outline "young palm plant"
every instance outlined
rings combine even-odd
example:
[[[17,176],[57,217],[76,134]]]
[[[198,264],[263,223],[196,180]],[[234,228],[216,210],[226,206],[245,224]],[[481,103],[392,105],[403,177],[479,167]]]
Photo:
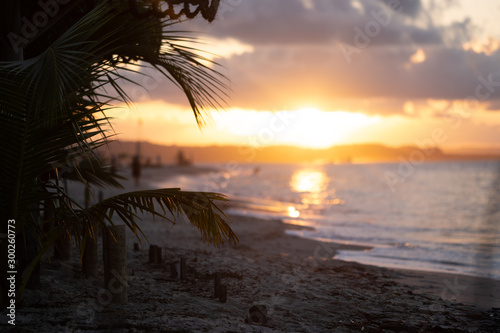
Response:
[[[128,72],[140,73],[130,63],[140,66],[149,64],[161,72],[184,92],[191,106],[198,124],[202,126],[204,113],[209,108],[217,108],[224,94],[224,77],[206,65],[208,61],[185,43],[196,39],[171,30],[172,22],[153,15],[138,15],[121,1],[99,1],[96,5],[88,9],[86,4],[74,7],[68,19],[63,19],[46,33],[49,43],[27,59],[0,62],[0,131],[6,141],[0,147],[2,159],[0,178],[1,232],[7,234],[7,220],[16,219],[18,271],[23,276],[21,292],[36,263],[61,235],[71,232],[82,252],[89,237],[94,239],[97,225],[107,228],[118,217],[137,235],[141,232],[137,213],[148,213],[168,220],[182,213],[200,230],[204,242],[219,244],[225,241],[236,242],[237,238],[229,226],[227,218],[214,202],[227,200],[222,194],[204,192],[186,192],[179,189],[160,189],[124,193],[101,201],[89,207],[83,207],[68,193],[61,180],[64,175],[72,174],[87,186],[91,184],[118,186],[117,178],[100,164],[95,155],[95,150],[108,142],[109,120],[105,113],[114,103],[131,102],[120,84],[129,80]],[[41,216],[45,216],[45,222],[50,228],[41,226]],[[83,168],[82,158],[90,163]],[[3,273],[7,271],[7,267],[0,267]]]

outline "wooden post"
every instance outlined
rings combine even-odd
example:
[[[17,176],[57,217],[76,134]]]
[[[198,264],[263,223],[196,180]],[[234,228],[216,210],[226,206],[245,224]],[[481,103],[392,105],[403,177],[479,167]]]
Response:
[[[85,276],[90,277],[97,277],[98,269],[98,261],[97,238],[97,227],[95,227],[93,237],[88,230],[83,230],[84,233],[87,234],[87,237],[82,258],[82,271]],[[85,208],[87,209],[90,205],[90,192],[88,188],[85,188]]]
[[[221,277],[221,273],[220,272],[216,272],[218,273],[215,273],[214,288],[214,298],[218,298],[220,294]]]
[[[71,258],[71,244],[72,246],[69,230],[66,230],[67,232],[60,234],[55,243],[54,250],[54,258],[58,260],[65,261],[70,260]],[[61,223],[56,221],[55,224],[58,225]],[[65,190],[67,190],[67,186],[65,183]],[[64,178],[64,179],[66,183],[66,178]],[[48,213],[46,210],[44,213]],[[51,212],[50,215],[54,215]]]
[[[223,284],[224,285],[220,285],[219,296],[219,301],[222,303],[226,303],[227,299],[227,286]]]
[[[71,258],[72,241],[71,237],[70,230],[66,230],[65,232],[58,237],[55,243],[54,252],[54,258],[58,260],[65,261],[70,260]],[[85,201],[84,203],[86,208],[88,208],[90,197],[89,193],[88,188],[84,188],[84,195]],[[55,222],[58,224],[60,222]]]
[[[149,263],[155,264],[157,261],[157,255],[158,253],[156,249],[158,247],[155,245],[150,245],[149,252]]]
[[[65,233],[60,235],[56,241],[54,249],[54,258],[62,261],[66,261],[71,259],[71,244],[72,246],[71,237],[68,230]]]
[[[88,235],[85,246],[82,261],[82,270],[85,276],[90,277],[97,277],[98,273],[98,253],[97,236],[98,235],[94,234],[94,238]]]
[[[105,289],[111,293],[112,297],[112,303],[121,304],[126,304],[128,299],[127,294],[127,288],[126,257],[126,225],[120,225],[118,226],[110,226],[109,229],[103,232],[103,255],[104,263]],[[110,233],[111,230],[112,236]]]
[[[185,257],[181,257],[180,260],[180,278],[181,280],[185,280],[186,276],[186,259]]]

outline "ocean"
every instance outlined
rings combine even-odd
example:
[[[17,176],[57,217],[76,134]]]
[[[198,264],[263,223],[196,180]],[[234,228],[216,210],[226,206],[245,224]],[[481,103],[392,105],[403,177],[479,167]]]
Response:
[[[230,214],[249,215],[267,219],[280,219],[287,223],[313,227],[286,232],[303,237],[346,244],[365,245],[372,247],[371,251],[339,251],[335,257],[339,259],[387,267],[458,273],[500,279],[500,163],[496,161],[478,162],[432,162],[413,165],[405,163],[353,164],[326,165],[306,164],[216,164],[208,166],[221,170],[195,176],[181,176],[170,178],[158,185],[162,187],[180,187],[184,190],[214,191],[224,193],[239,204],[230,210]]]

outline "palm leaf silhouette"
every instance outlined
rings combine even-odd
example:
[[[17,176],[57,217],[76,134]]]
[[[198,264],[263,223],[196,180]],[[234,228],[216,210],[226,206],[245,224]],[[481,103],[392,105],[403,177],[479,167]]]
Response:
[[[185,45],[185,41],[196,42],[196,38],[183,36],[184,32],[171,30],[171,22],[152,17],[137,20],[121,2],[102,1],[76,21],[62,20],[58,28],[65,24],[66,28],[49,32],[53,41],[30,58],[22,61],[0,62],[0,73],[2,88],[0,92],[0,132],[4,134],[6,142],[0,146],[0,153],[3,158],[0,175],[0,207],[3,220],[15,218],[20,235],[35,234],[40,252],[32,260],[37,261],[58,235],[74,228],[77,241],[81,244],[87,235],[93,235],[94,221],[104,226],[113,223],[112,216],[118,216],[136,235],[139,230],[138,213],[147,213],[170,220],[179,214],[185,214],[189,221],[200,230],[203,240],[216,244],[226,241],[238,241],[228,224],[226,217],[214,202],[226,200],[223,196],[213,193],[183,192],[176,188],[125,193],[102,201],[88,208],[82,208],[67,192],[61,182],[62,173],[71,174],[87,185],[116,186],[118,180],[103,168],[95,154],[95,150],[109,142],[109,119],[105,112],[118,102],[131,103],[130,98],[121,87],[122,82],[134,82],[127,73],[141,74],[139,68],[147,63],[161,72],[184,92],[190,104],[198,124],[203,125],[207,110],[220,107],[225,95],[225,77],[205,64],[208,60],[196,50]],[[40,214],[51,209],[54,217],[63,223],[43,234],[40,228]],[[25,272],[25,283],[33,265]],[[138,68],[130,67],[130,63],[137,64]]]

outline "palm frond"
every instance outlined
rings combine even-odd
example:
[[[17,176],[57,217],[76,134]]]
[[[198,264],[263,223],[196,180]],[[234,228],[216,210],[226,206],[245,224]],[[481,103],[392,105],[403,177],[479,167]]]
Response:
[[[136,234],[141,231],[137,221],[140,215],[145,213],[175,223],[178,216],[184,214],[191,223],[198,228],[204,241],[218,245],[227,241],[236,243],[238,239],[228,224],[229,219],[216,204],[215,201],[227,201],[225,196],[210,192],[190,192],[177,189],[159,189],[129,192],[117,195],[97,203],[86,210],[82,210],[82,214],[92,220],[114,223],[112,219],[115,214]]]
[[[189,102],[199,125],[203,124],[204,111],[222,106],[226,77],[203,63],[208,60],[182,43],[196,38],[178,36],[175,32],[167,32],[171,24],[154,17],[137,19],[123,9],[123,1],[100,1],[95,7],[61,33],[51,35],[55,41],[32,58],[22,61],[0,62],[0,75],[2,87],[0,91],[0,130],[6,142],[0,146],[0,154],[3,158],[0,168],[0,214],[3,220],[14,218],[19,221],[20,234],[40,232],[38,214],[50,206],[60,225],[48,233],[50,243],[62,232],[66,232],[76,225],[77,240],[82,241],[93,229],[95,223],[113,223],[113,216],[118,216],[134,233],[141,232],[137,222],[143,212],[174,222],[177,215],[182,213],[200,230],[203,240],[218,245],[225,241],[236,242],[237,238],[229,226],[227,218],[214,202],[226,199],[215,193],[184,192],[177,189],[166,189],[125,193],[102,201],[86,209],[79,206],[59,183],[60,171],[66,168],[85,184],[118,185],[117,180],[99,165],[94,165],[95,150],[108,142],[107,129],[110,121],[105,112],[117,102],[130,102],[129,96],[121,87],[121,80],[132,81],[126,73],[139,73],[126,67],[131,61],[148,63],[159,70],[183,91]],[[36,261],[51,244],[44,243]],[[5,224],[1,224],[0,232],[5,231]]]

